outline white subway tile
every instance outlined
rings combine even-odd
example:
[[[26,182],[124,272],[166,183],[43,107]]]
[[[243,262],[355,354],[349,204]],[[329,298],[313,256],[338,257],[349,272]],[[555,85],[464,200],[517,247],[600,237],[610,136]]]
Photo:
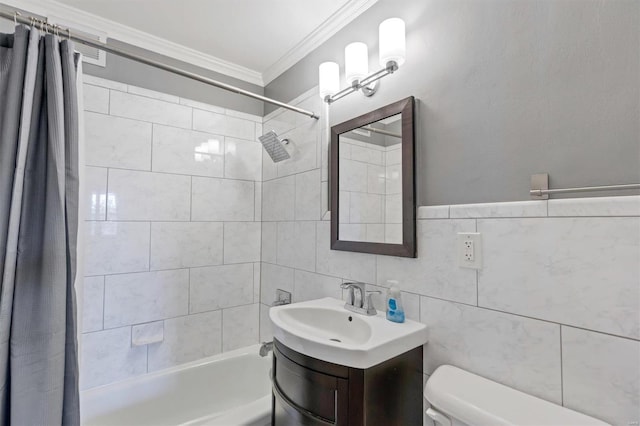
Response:
[[[193,177],[192,188],[192,220],[201,221],[254,221],[254,182],[223,179]]]
[[[262,182],[255,182],[254,195],[254,221],[262,221]]]
[[[158,343],[162,342],[164,339],[164,321],[156,321],[132,326],[132,340],[131,342],[132,346],[140,346]]]
[[[84,84],[83,89],[83,102],[84,110],[98,113],[109,114],[109,90],[105,88],[92,85]]]
[[[155,99],[177,104],[179,103],[179,97],[165,93],[134,86],[128,85],[128,93],[139,95]]]
[[[452,365],[530,394],[558,404],[562,403],[560,332],[559,325],[426,297],[421,297],[421,321],[427,325],[428,335],[428,342],[425,347],[425,373],[432,374],[438,366],[445,364]]]
[[[99,275],[142,271],[149,270],[149,246],[150,224],[142,222],[86,222],[85,227],[85,267],[84,271],[86,275]]]
[[[241,179],[259,181],[262,179],[262,145],[259,143],[226,137],[225,142],[224,171],[224,176],[229,179]]]
[[[316,222],[306,222],[298,221],[296,222],[278,222],[277,235],[277,263],[281,265],[288,266],[309,271],[315,271],[316,251],[315,235],[316,229]]]
[[[293,293],[294,291],[294,270],[290,268],[271,264],[269,263],[262,263],[261,268],[261,303],[266,305],[271,306],[273,302],[277,300],[276,295],[276,290],[281,289]]]
[[[260,303],[260,289],[261,269],[261,262],[257,262],[253,264],[253,303]]]
[[[548,200],[549,216],[640,216],[640,196],[636,195],[630,196],[605,197],[562,199]]]
[[[86,142],[85,159],[87,165],[142,170],[151,170],[151,147],[152,129],[151,124],[122,118],[87,112],[85,116],[85,138]]]
[[[126,379],[138,375],[146,373],[147,361],[147,347],[131,347],[131,327],[124,327],[91,333],[82,334],[82,358],[80,378],[80,389],[87,389]]]
[[[270,307],[264,304],[260,304],[260,342],[268,342],[273,340],[273,332],[270,318],[269,317],[269,313]]]
[[[257,115],[242,112],[230,109],[226,109],[226,115],[233,117],[240,118],[245,120],[249,120],[258,123],[262,123],[262,117]]]
[[[261,222],[224,222],[224,264],[251,262],[260,262],[261,238]]]
[[[159,320],[187,314],[189,297],[189,271],[185,269],[178,270],[160,271],[130,274],[124,274],[107,276],[105,282],[105,307],[104,320],[105,328],[110,328]]]
[[[387,195],[384,200],[384,222],[389,224],[390,223],[400,224],[403,220],[403,215],[402,194],[396,194],[394,195]],[[353,208],[353,195],[352,197],[352,210]]]
[[[317,161],[319,136],[317,129],[313,128],[299,127],[290,132],[279,135],[280,137],[289,139],[289,144],[284,147],[291,154],[291,158],[278,163],[277,166],[278,177],[289,176],[294,174],[312,170],[318,167]]]
[[[85,220],[93,220],[102,221],[106,220],[107,190],[107,168],[90,167],[86,166],[85,169],[84,192],[82,203],[85,207]]]
[[[144,220],[167,221],[186,221],[190,219],[190,205],[191,177],[187,176],[125,170],[109,170],[109,202],[107,210],[107,220]]]
[[[151,270],[174,269],[179,268],[218,265],[223,263],[223,224],[218,222],[153,222],[151,226]]]
[[[259,339],[259,304],[253,304],[224,309],[222,313],[223,317],[223,339],[222,348],[224,352],[247,346],[257,344]]]
[[[220,114],[225,114],[225,109],[221,107],[205,103],[187,99],[183,98],[180,98],[179,104],[206,111],[214,112]]]
[[[442,205],[440,206],[422,206],[418,207],[417,214],[417,219],[445,219],[449,218],[449,205]]]
[[[295,176],[295,220],[320,220],[320,197],[321,193],[320,176],[320,170],[316,169],[311,171],[299,174]]]
[[[224,172],[224,140],[223,136],[155,124],[153,128],[153,171],[212,177],[222,177]]]
[[[330,222],[317,222],[316,272],[324,274],[367,283],[374,283],[376,274],[376,256],[368,254],[342,251],[330,250]]]
[[[279,221],[294,220],[295,214],[295,176],[277,179],[263,183],[263,197],[262,201],[263,205],[262,210],[263,221]]]
[[[191,128],[192,122],[192,109],[188,107],[164,101],[117,91],[111,91],[110,111],[111,115],[129,118],[136,120],[168,125],[185,128]]]
[[[222,328],[221,319],[222,315],[220,311],[198,314],[164,320],[164,342],[149,346],[148,363],[148,368],[150,372],[197,360],[203,358],[215,355],[221,352],[221,336]]]
[[[104,292],[104,276],[95,276],[93,277],[84,277],[82,314],[82,332],[84,333],[96,331],[103,329],[103,314]]]
[[[590,415],[612,424],[627,425],[636,424],[640,419],[640,342],[598,333],[562,326],[563,405],[574,410]]]
[[[277,222],[263,222],[262,225],[261,262],[277,263]]]
[[[341,278],[337,278],[299,270],[296,270],[294,276],[294,290],[292,298],[294,303],[326,297],[332,297],[337,299],[341,299],[342,291],[341,286],[342,282]]]
[[[349,223],[384,223],[385,221],[389,222],[391,218],[387,217],[383,219],[385,212],[385,206],[384,199],[391,198],[376,194],[371,194],[356,192],[351,192],[350,196]],[[395,206],[391,207],[387,201],[388,210],[396,211]],[[401,209],[401,203],[399,207]]]
[[[190,296],[191,304],[189,312],[193,313],[216,310],[224,308],[253,303],[253,264],[245,264],[217,266],[191,269],[191,279]]]
[[[640,245],[640,218],[571,218],[478,220],[478,229],[483,235],[484,265],[479,274],[479,304],[486,307],[594,330],[640,339],[640,300],[638,296]]]
[[[367,164],[349,160],[341,160],[339,163],[339,186],[341,191],[345,191],[367,193],[368,168]]]
[[[407,258],[388,256],[377,256],[377,283],[384,286],[387,280],[399,280],[399,288],[405,291],[465,303],[476,304],[477,296],[477,289],[476,270],[460,268],[457,263],[457,232],[475,232],[475,220],[469,219],[454,219],[450,220],[417,221],[417,238],[418,258]]]
[[[226,115],[195,109],[193,111],[193,129],[202,131],[252,141],[255,136],[255,126],[253,121],[246,120],[233,117]]]
[[[83,83],[86,84],[97,86],[105,88],[117,90],[125,92],[127,91],[128,87],[126,84],[89,75],[85,73],[82,77],[83,79]]]
[[[501,217],[505,218],[512,217],[547,217],[547,200],[535,201],[502,202],[498,203],[482,203],[476,204],[454,205],[450,205],[450,218],[496,218]]]

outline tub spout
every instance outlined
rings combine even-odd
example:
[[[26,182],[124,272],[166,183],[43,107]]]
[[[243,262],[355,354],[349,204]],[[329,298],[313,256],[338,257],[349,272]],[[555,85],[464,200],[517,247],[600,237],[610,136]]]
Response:
[[[272,351],[273,349],[273,342],[263,342],[261,346],[259,351],[259,355],[262,357],[266,357],[268,355],[269,351]]]

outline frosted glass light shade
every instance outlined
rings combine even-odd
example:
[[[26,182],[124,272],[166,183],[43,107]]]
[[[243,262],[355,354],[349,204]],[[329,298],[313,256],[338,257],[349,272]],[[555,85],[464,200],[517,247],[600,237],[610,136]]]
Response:
[[[390,18],[383,21],[379,26],[379,53],[380,65],[385,67],[389,61],[395,61],[399,67],[405,62],[406,51],[405,28],[405,24],[403,20],[399,18]]]
[[[368,49],[366,44],[361,42],[349,43],[345,48],[345,68],[346,80],[351,86],[355,80],[359,81],[368,75]]]
[[[327,95],[331,96],[339,91],[339,65],[334,62],[324,62],[319,65],[319,95],[323,100]]]

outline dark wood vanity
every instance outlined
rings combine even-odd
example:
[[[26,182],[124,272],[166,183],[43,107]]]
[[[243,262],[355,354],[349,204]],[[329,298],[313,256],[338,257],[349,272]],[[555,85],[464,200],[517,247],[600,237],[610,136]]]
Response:
[[[272,426],[323,426],[327,425],[350,426],[405,426],[422,425],[423,419],[422,383],[423,347],[418,347],[367,369],[354,368],[322,361],[297,352],[291,349],[274,339],[273,362]]]

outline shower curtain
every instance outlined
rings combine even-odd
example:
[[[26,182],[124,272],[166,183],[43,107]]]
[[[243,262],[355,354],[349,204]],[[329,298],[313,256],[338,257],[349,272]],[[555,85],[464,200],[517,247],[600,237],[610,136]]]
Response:
[[[0,422],[4,425],[76,425],[80,423],[79,412],[77,330],[74,282],[76,277],[78,220],[78,121],[77,76],[79,60],[70,41],[62,41],[54,34],[44,34],[20,25],[12,35],[0,34],[0,382]]]

